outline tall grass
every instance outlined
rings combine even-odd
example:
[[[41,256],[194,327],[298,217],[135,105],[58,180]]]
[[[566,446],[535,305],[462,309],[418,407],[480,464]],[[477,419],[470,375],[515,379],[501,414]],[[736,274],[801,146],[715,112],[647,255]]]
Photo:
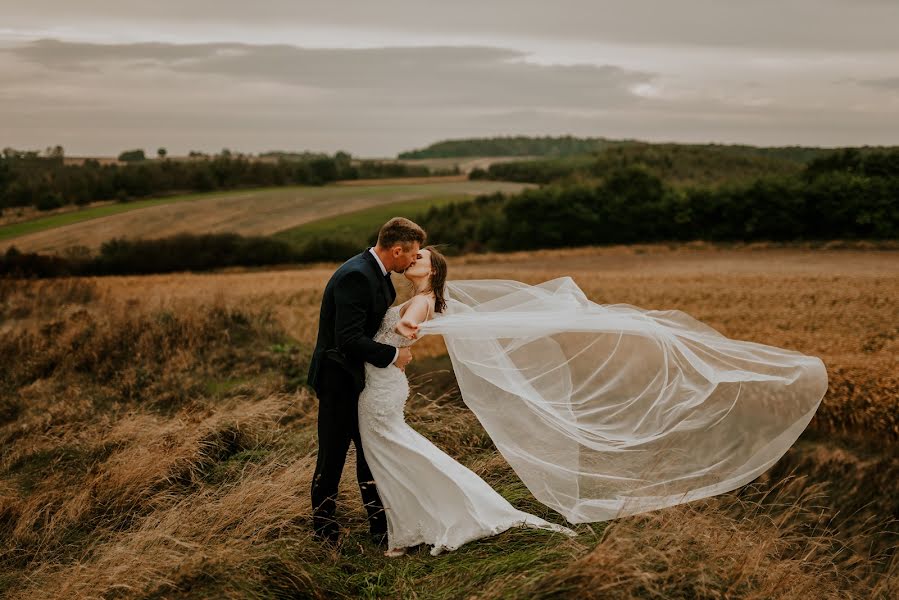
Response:
[[[312,337],[321,281],[304,272],[302,289],[284,273],[246,275],[272,279],[278,290],[269,298],[256,282],[242,303],[232,276],[129,278],[118,291],[109,280],[0,281],[0,373],[2,377],[0,448],[0,594],[12,598],[648,598],[892,598],[899,594],[895,523],[899,456],[887,445],[861,447],[854,440],[812,432],[751,487],[708,500],[602,524],[580,525],[575,539],[534,530],[512,530],[434,558],[424,548],[400,559],[387,559],[369,541],[350,458],[337,507],[345,535],[335,548],[311,540],[309,488],[314,465],[316,400],[301,385]],[[461,402],[447,358],[436,347],[418,354],[409,369],[413,392],[407,405],[408,421],[436,444],[474,470],[515,505],[560,523],[561,517],[535,501],[494,448],[488,436]],[[232,293],[229,301],[203,289],[220,278]],[[708,293],[686,281],[667,290],[667,294]],[[615,288],[603,279],[592,283],[607,294]],[[710,315],[736,330],[725,313]],[[773,305],[768,312],[777,324],[783,318]],[[763,311],[744,298],[742,310]],[[858,383],[859,374],[849,370],[845,381]],[[175,301],[177,287],[192,300]]]

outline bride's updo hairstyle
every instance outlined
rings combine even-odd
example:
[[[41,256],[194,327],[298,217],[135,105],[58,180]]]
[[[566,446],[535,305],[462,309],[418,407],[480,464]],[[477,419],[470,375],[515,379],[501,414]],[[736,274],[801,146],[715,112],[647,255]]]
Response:
[[[443,312],[446,306],[446,302],[444,296],[444,289],[448,270],[445,257],[437,250],[435,246],[427,246],[426,248],[430,253],[431,266],[430,287],[435,296],[435,312]]]

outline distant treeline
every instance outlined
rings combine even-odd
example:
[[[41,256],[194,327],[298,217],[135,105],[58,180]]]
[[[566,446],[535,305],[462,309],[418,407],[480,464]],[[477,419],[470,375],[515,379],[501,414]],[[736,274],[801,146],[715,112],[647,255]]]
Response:
[[[553,182],[580,183],[595,182],[618,170],[633,166],[642,166],[668,183],[681,185],[708,184],[745,181],[768,175],[786,175],[798,173],[803,169],[805,155],[788,152],[776,153],[767,149],[736,146],[727,146],[636,143],[608,148],[600,153],[559,158],[518,161],[491,164],[487,170],[475,169],[470,174],[470,179],[490,179],[544,184]],[[819,156],[826,156],[827,152],[820,152]]]
[[[600,181],[550,184],[515,195],[492,194],[430,210],[423,215],[409,215],[427,229],[430,242],[448,244],[447,252],[502,251],[661,241],[799,241],[845,239],[899,239],[899,150],[875,151],[843,150],[815,159],[796,173],[760,177],[750,181],[713,186],[679,186],[668,183],[644,165],[625,164],[605,173]],[[188,270],[200,271],[232,266],[256,266],[343,260],[358,252],[370,239],[316,239],[298,247],[285,240],[267,237],[245,237],[235,234],[182,235],[154,240],[115,239],[103,244],[98,255],[71,252],[64,257],[22,253],[13,248],[0,257],[0,276],[27,277],[161,273]]]
[[[340,151],[334,155],[304,155],[297,159],[282,158],[276,161],[264,161],[226,152],[210,157],[199,157],[192,160],[168,160],[136,161],[125,164],[103,164],[89,159],[80,165],[66,165],[61,150],[45,156],[32,152],[21,152],[7,148],[0,157],[0,209],[22,206],[33,206],[41,210],[49,210],[69,204],[83,205],[94,201],[107,200],[127,201],[145,197],[187,192],[203,192],[248,187],[299,185],[320,185],[339,180],[429,175],[428,167],[376,161],[353,161],[349,154]]]
[[[204,271],[234,266],[258,266],[343,260],[359,252],[361,247],[345,241],[333,240],[317,240],[298,247],[286,241],[272,237],[254,236],[247,237],[231,233],[197,235],[183,234],[157,239],[114,239],[104,243],[95,256],[86,251],[65,256],[24,253],[12,247],[0,256],[0,277],[51,277],[72,276],[135,275],[184,271]]]
[[[861,152],[857,150],[845,150],[814,160],[798,174],[762,177],[750,182],[709,187],[677,187],[667,183],[644,166],[625,166],[606,173],[600,183],[553,184],[512,196],[496,194],[431,210],[419,221],[434,242],[451,244],[457,251],[510,250],[604,244],[704,239],[714,241],[857,239],[899,239],[899,150]]]
[[[714,152],[748,156],[762,156],[804,163],[827,153],[827,149],[794,146],[790,147],[759,147],[740,145],[724,145],[650,144],[633,140],[613,140],[601,137],[591,138],[581,138],[570,136],[543,137],[511,136],[509,137],[477,138],[441,141],[424,148],[399,154],[399,159],[446,158],[490,156],[514,156],[561,157],[597,154],[611,149],[634,146],[655,146],[709,149]]]
[[[611,145],[624,144],[629,142],[614,141],[603,138],[579,138],[570,136],[550,137],[509,136],[492,138],[477,138],[441,141],[422,149],[404,152],[398,155],[399,159],[452,158],[461,157],[506,156],[566,156],[590,153],[605,149]]]

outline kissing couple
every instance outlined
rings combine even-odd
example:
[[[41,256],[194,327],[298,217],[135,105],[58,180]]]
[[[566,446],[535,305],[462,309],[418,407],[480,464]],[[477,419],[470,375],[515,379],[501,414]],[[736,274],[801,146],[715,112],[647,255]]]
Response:
[[[753,342],[733,340],[678,310],[649,310],[625,304],[596,304],[568,276],[533,285],[510,280],[448,280],[447,260],[433,247],[425,246],[425,230],[407,218],[394,217],[380,228],[376,245],[349,259],[336,270],[325,287],[308,381],[318,397],[318,456],[312,483],[313,531],[320,540],[337,541],[341,530],[335,519],[337,490],[350,443],[355,445],[357,477],[372,536],[392,556],[400,556],[412,547],[427,544],[434,555],[515,527],[542,529],[574,537],[575,531],[515,508],[487,483],[406,424],[403,411],[410,389],[404,370],[412,359],[410,347],[423,335],[443,335],[463,400],[535,499],[559,512],[571,524],[609,520],[723,493],[746,484],[773,465],[799,437],[817,409],[827,388],[827,373],[820,358]],[[390,272],[400,273],[413,285],[413,296],[398,306]]]

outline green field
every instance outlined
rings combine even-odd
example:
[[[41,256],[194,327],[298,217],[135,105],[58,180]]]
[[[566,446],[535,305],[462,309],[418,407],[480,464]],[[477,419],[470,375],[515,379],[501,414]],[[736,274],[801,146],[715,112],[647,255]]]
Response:
[[[322,237],[337,237],[357,241],[361,244],[366,243],[370,236],[376,234],[380,225],[395,216],[403,216],[414,220],[417,216],[426,212],[430,207],[441,206],[470,199],[469,195],[449,195],[435,198],[424,198],[387,204],[361,210],[355,212],[317,220],[276,233],[274,237],[280,238],[295,244],[300,245],[312,239]]]

